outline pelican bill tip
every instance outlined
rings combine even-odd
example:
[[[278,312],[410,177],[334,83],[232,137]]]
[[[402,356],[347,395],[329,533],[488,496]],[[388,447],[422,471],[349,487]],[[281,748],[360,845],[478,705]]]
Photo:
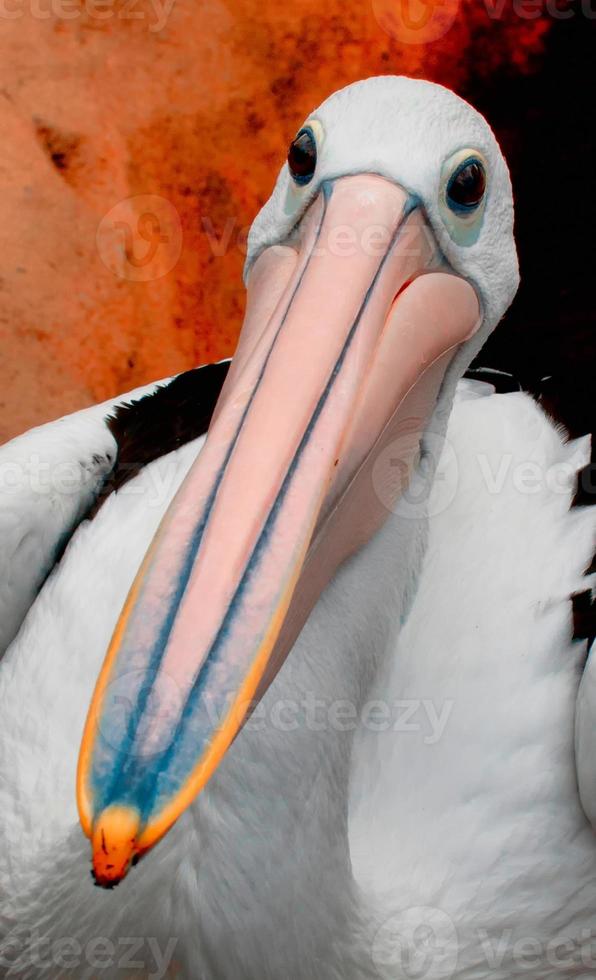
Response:
[[[101,887],[110,889],[119,883],[126,875],[139,854],[138,839],[141,821],[139,811],[132,806],[113,804],[102,811],[94,822],[92,841],[92,874],[95,884]]]

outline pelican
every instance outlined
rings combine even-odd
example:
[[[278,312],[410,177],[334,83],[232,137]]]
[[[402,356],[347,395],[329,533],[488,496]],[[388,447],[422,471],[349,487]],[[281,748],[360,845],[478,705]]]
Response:
[[[364,980],[592,977],[596,968],[596,786],[592,753],[596,684],[584,642],[573,639],[570,597],[592,584],[585,576],[595,542],[591,509],[571,508],[577,475],[588,459],[587,440],[568,441],[531,398],[460,379],[514,298],[518,283],[511,185],[506,163],[488,124],[473,108],[442,86],[400,77],[378,77],[339,90],[310,115],[294,139],[272,195],[251,227],[246,265],[247,313],[234,359],[35,430],[5,446],[2,461],[18,491],[2,488],[18,562],[4,558],[5,655],[0,666],[0,958],[7,977],[177,976],[203,980]],[[71,493],[31,491],[31,468],[75,465]],[[181,415],[196,422],[160,449],[151,431],[180,424]],[[183,410],[171,392],[188,383]]]

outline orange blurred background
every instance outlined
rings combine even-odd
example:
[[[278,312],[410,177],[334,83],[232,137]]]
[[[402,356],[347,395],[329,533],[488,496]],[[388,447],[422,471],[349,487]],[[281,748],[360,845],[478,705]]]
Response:
[[[3,55],[0,86],[2,214],[0,226],[0,346],[0,442],[35,424],[233,351],[243,311],[244,293],[241,281],[244,234],[271,188],[290,139],[309,111],[334,89],[371,74],[400,73],[428,77],[468,94],[471,79],[489,86],[497,69],[511,75],[529,73],[541,53],[550,24],[547,17],[521,19],[507,5],[499,20],[489,17],[490,2],[447,0],[434,6],[420,0],[375,0],[304,0],[291,6],[278,0],[11,0],[2,0]]]

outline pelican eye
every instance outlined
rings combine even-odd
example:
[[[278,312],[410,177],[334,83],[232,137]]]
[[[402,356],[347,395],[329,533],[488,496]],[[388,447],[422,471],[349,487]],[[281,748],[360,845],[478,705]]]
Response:
[[[291,143],[288,154],[288,164],[290,172],[295,182],[300,185],[307,184],[312,178],[316,169],[317,157],[317,146],[314,133],[309,125],[301,129]]]
[[[452,176],[447,185],[446,196],[448,205],[456,214],[467,214],[477,209],[483,201],[487,183],[486,172],[482,161],[477,158],[472,157],[461,163]]]
[[[442,219],[453,241],[463,247],[469,247],[477,242],[481,232],[489,194],[490,178],[489,164],[481,151],[473,147],[464,147],[454,153],[443,163],[440,179],[438,206]]]

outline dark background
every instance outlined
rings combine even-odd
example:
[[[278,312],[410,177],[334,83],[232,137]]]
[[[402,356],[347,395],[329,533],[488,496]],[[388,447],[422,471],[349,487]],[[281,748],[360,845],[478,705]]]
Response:
[[[581,435],[595,428],[596,324],[594,297],[594,253],[596,152],[595,91],[596,22],[579,15],[571,19],[554,21],[545,39],[540,64],[532,74],[521,75],[504,66],[491,77],[471,77],[465,93],[491,121],[501,141],[512,172],[516,205],[516,232],[521,268],[521,287],[514,304],[475,362],[514,373],[524,388],[540,396],[548,409],[575,435]]]
[[[0,352],[0,442],[37,424],[232,353],[244,311],[242,235],[268,196],[290,141],[308,113],[338,87],[374,74],[405,74],[446,84],[479,108],[494,127],[513,170],[522,285],[514,306],[481,355],[481,364],[510,372],[577,436],[594,428],[592,381],[596,362],[593,304],[594,132],[593,111],[596,0],[562,0],[423,0],[307,0],[291,5],[278,0],[173,0],[163,23],[156,25],[155,0],[135,0],[133,19],[127,0],[107,0],[107,17],[93,17],[92,0],[67,0],[68,17],[57,0],[10,0],[16,17],[0,16],[3,53],[0,62]],[[178,222],[180,249],[169,264],[167,244],[137,276],[122,247],[122,225],[129,229],[133,254],[148,251],[137,221],[148,210],[163,224],[172,213]],[[448,21],[437,38],[417,30],[407,38],[391,25],[400,10],[430,11]],[[231,229],[228,248],[215,255],[205,225],[218,240]]]

